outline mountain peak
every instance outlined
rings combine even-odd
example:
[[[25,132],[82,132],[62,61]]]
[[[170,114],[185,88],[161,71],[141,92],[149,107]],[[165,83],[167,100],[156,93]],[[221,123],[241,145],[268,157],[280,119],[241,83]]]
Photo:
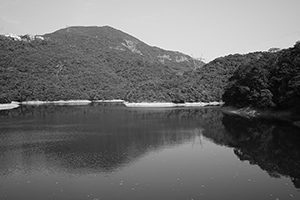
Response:
[[[79,48],[86,47],[94,51],[101,49],[110,52],[114,52],[118,54],[131,54],[127,56],[137,56],[141,57],[140,59],[154,63],[158,63],[169,66],[179,72],[180,74],[185,71],[191,70],[195,68],[200,67],[204,65],[204,63],[194,59],[189,56],[179,52],[165,50],[157,47],[153,47],[148,45],[140,40],[122,31],[110,26],[71,26],[59,30],[53,33],[44,35],[52,40],[55,40],[62,44],[62,43],[67,44],[71,46]],[[197,65],[194,63],[197,62]]]
[[[82,34],[88,36],[105,36],[105,35],[109,36],[113,37],[111,36],[117,37],[115,36],[124,37],[130,37],[134,38],[134,37],[117,29],[110,26],[70,26],[65,28],[64,28],[54,32],[53,34],[56,33],[73,33]]]

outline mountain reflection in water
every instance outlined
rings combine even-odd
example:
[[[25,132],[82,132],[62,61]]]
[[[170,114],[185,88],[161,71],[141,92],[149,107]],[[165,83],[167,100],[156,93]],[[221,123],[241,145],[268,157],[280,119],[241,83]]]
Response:
[[[122,171],[141,163],[148,163],[146,158],[154,154],[160,156],[161,152],[171,151],[172,162],[165,165],[169,167],[166,172],[161,169],[163,165],[158,165],[157,170],[162,170],[160,174],[147,169],[147,178],[159,178],[165,174],[165,179],[158,181],[167,181],[174,177],[170,173],[182,165],[181,160],[186,158],[186,179],[193,181],[190,186],[186,183],[186,193],[180,194],[183,196],[173,196],[167,190],[160,195],[168,196],[172,199],[181,199],[190,195],[202,195],[197,187],[204,187],[203,179],[208,178],[213,174],[221,179],[212,189],[204,188],[210,194],[209,198],[217,198],[228,193],[227,185],[233,184],[233,188],[238,187],[242,184],[235,180],[229,180],[230,172],[224,165],[235,170],[241,170],[239,166],[231,164],[234,160],[247,161],[253,166],[258,166],[272,178],[280,178],[289,177],[296,188],[300,188],[300,128],[283,122],[265,119],[250,119],[237,116],[224,114],[217,108],[148,108],[143,109],[127,108],[122,105],[102,104],[93,104],[88,106],[57,106],[53,105],[33,106],[22,106],[17,109],[6,111],[0,111],[0,189],[12,190],[9,186],[11,180],[33,177],[40,173],[49,173],[56,177],[77,177],[85,177],[91,175],[103,175],[110,176],[119,172],[119,176],[123,177]],[[201,144],[204,143],[204,147],[196,152],[191,150],[181,149],[187,145]],[[161,187],[173,186],[176,182],[169,182],[165,184],[157,182],[157,190]],[[96,184],[102,184],[109,196],[112,191],[98,178]],[[196,177],[193,173],[200,169],[203,174],[202,179]],[[153,190],[143,189],[148,192],[148,199],[154,198]],[[218,152],[216,160],[211,158]],[[45,178],[44,184],[48,183],[49,179]],[[29,189],[24,187],[23,194]],[[237,194],[236,198],[230,199],[242,199]],[[75,200],[78,194],[74,193]],[[235,188],[233,193],[238,193]],[[66,184],[70,181],[66,178]],[[205,182],[208,186],[211,182]],[[250,196],[243,199],[251,199]],[[218,194],[214,191],[219,189]],[[249,189],[249,194],[253,193]]]
[[[211,121],[211,117],[220,116],[220,112],[215,109],[173,109],[169,110],[161,109],[127,109],[121,106],[101,106],[80,106],[76,107],[68,106],[56,106],[52,105],[44,106],[23,106],[19,109],[2,112],[2,120],[4,120],[0,130],[0,161],[1,159],[0,169],[2,174],[13,173],[12,166],[19,170],[20,166],[28,168],[22,171],[28,171],[41,166],[31,166],[37,164],[45,167],[54,165],[56,170],[60,170],[64,172],[79,174],[98,172],[104,172],[109,173],[134,162],[149,151],[158,151],[162,148],[167,148],[170,146],[178,145],[193,139],[201,134],[203,130],[201,126]],[[23,164],[22,160],[31,160],[35,158],[35,162]]]

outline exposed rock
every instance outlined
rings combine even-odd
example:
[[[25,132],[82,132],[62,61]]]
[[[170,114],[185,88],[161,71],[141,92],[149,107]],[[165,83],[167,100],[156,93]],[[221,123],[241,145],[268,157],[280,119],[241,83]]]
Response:
[[[161,55],[157,56],[160,62],[164,64],[165,62],[165,60],[172,60],[170,57],[170,55],[163,54],[165,55]]]
[[[137,49],[136,45],[139,43],[136,41],[127,40],[125,39],[126,44],[124,43],[121,44],[127,48],[133,52],[131,53],[136,53],[142,55],[143,55],[141,51]]]
[[[181,62],[188,61],[188,58],[184,56],[176,56],[176,59],[175,57],[176,62]]]
[[[25,35],[21,36],[23,35],[10,34],[6,34],[5,36],[12,39],[12,40],[19,41],[23,41],[30,42],[34,40],[43,40],[45,39],[41,36],[37,35],[28,35],[30,34]]]

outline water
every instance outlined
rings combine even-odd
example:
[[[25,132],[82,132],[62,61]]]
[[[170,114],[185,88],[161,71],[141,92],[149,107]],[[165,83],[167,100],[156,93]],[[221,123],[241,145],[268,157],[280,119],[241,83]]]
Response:
[[[256,199],[300,199],[300,128],[283,122],[263,119],[249,119],[222,114],[218,108],[193,108],[141,109],[127,108],[121,105],[107,106],[111,104],[95,104],[87,106],[24,106],[8,111],[0,111],[0,199],[34,199],[60,199],[81,200],[120,199],[124,200],[147,199],[179,200],[204,199],[210,200],[221,199],[239,200]]]

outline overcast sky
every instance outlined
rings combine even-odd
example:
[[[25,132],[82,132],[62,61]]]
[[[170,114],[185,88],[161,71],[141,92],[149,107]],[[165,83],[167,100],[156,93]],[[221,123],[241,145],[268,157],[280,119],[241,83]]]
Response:
[[[134,36],[152,46],[157,46],[169,50],[176,50],[197,57],[203,57],[207,62],[217,57],[235,53],[245,53],[259,50],[263,51],[273,47],[285,48],[293,46],[300,38],[300,0],[0,0],[0,33],[31,34],[42,34],[49,33],[68,26],[101,26],[108,25]]]

